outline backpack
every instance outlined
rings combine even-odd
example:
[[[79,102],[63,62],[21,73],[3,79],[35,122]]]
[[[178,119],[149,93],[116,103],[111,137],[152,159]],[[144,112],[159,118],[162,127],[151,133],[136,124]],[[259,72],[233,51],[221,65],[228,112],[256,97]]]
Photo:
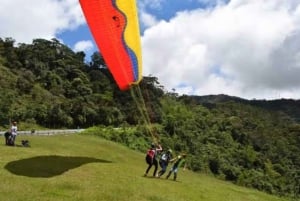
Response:
[[[149,156],[152,160],[154,158],[155,154],[155,150],[153,149],[149,149],[147,152],[147,156]]]
[[[26,147],[30,147],[29,141],[27,140],[22,140],[21,143],[22,141],[22,146]]]

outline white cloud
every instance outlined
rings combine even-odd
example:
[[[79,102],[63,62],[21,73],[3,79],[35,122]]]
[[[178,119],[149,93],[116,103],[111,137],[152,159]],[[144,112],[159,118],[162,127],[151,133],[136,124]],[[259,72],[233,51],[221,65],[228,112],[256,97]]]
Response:
[[[284,96],[288,98],[300,98],[300,94],[295,92],[300,91],[300,79],[298,79],[300,72],[300,2],[296,0],[231,0],[227,5],[221,4],[212,8],[181,12],[168,22],[161,21],[145,30],[142,40],[143,46],[144,76],[151,74],[158,77],[160,82],[169,90],[174,88],[195,94],[226,94],[248,98],[265,98],[270,99]]]
[[[66,30],[74,29],[80,24],[84,24],[84,19],[79,5],[78,0],[25,0],[1,0],[0,9],[0,22],[1,26],[0,31],[0,37],[10,37],[14,38],[18,42],[31,43],[33,38],[41,38],[50,39],[54,37],[59,33]]]
[[[139,15],[140,22],[141,20],[141,25],[145,27],[145,28],[153,26],[158,23],[157,19],[155,18],[156,17],[146,12],[141,12],[140,17]]]
[[[73,49],[74,49],[75,52],[84,51],[88,51],[92,50],[94,46],[92,42],[93,41],[87,40],[89,41],[80,41],[75,44]]]
[[[142,30],[149,27],[154,26],[158,22],[155,16],[151,14],[147,11],[147,7],[148,8],[160,9],[161,7],[161,3],[164,1],[162,0],[141,0],[143,1],[138,1],[138,6],[140,25]]]

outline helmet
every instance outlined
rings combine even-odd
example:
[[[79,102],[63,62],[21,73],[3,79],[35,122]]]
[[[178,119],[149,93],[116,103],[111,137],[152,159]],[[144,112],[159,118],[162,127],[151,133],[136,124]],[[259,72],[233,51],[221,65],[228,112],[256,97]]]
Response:
[[[168,151],[166,152],[172,153],[172,149],[168,149]]]
[[[151,148],[155,148],[155,144],[153,142],[151,145]]]

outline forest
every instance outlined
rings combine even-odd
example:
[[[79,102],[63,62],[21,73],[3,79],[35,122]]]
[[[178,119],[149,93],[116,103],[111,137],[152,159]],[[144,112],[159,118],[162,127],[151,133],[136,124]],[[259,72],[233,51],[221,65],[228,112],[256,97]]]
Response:
[[[246,100],[241,98],[224,95],[190,96],[177,94],[176,91],[168,91],[159,82],[158,78],[151,76],[145,76],[139,85],[144,99],[149,119],[155,130],[155,134],[164,148],[172,148],[176,153],[184,152],[188,153],[188,168],[193,171],[205,173],[236,184],[282,196],[288,196],[296,199],[300,199],[300,100]],[[152,139],[146,130],[146,126],[134,99],[129,91],[120,91],[116,85],[100,53],[96,52],[87,60],[84,52],[75,52],[67,46],[56,40],[34,39],[31,44],[17,44],[13,38],[0,38],[0,126],[1,130],[7,129],[12,120],[19,122],[20,128],[24,125],[38,126],[42,128],[56,129],[67,128],[87,128],[90,132],[111,140],[122,143],[136,150],[144,151],[149,145]]]

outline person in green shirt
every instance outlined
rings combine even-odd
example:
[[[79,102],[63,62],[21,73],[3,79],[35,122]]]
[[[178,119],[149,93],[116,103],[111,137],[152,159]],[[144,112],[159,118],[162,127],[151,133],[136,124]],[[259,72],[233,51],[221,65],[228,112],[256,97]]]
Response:
[[[174,163],[166,178],[167,180],[171,175],[173,172],[174,174],[173,180],[176,181],[178,169],[184,162],[185,165],[185,162],[186,154],[182,154],[178,155],[175,159],[174,157],[171,161],[170,159],[170,162],[174,162]],[[184,167],[184,171],[186,166],[186,164]]]

